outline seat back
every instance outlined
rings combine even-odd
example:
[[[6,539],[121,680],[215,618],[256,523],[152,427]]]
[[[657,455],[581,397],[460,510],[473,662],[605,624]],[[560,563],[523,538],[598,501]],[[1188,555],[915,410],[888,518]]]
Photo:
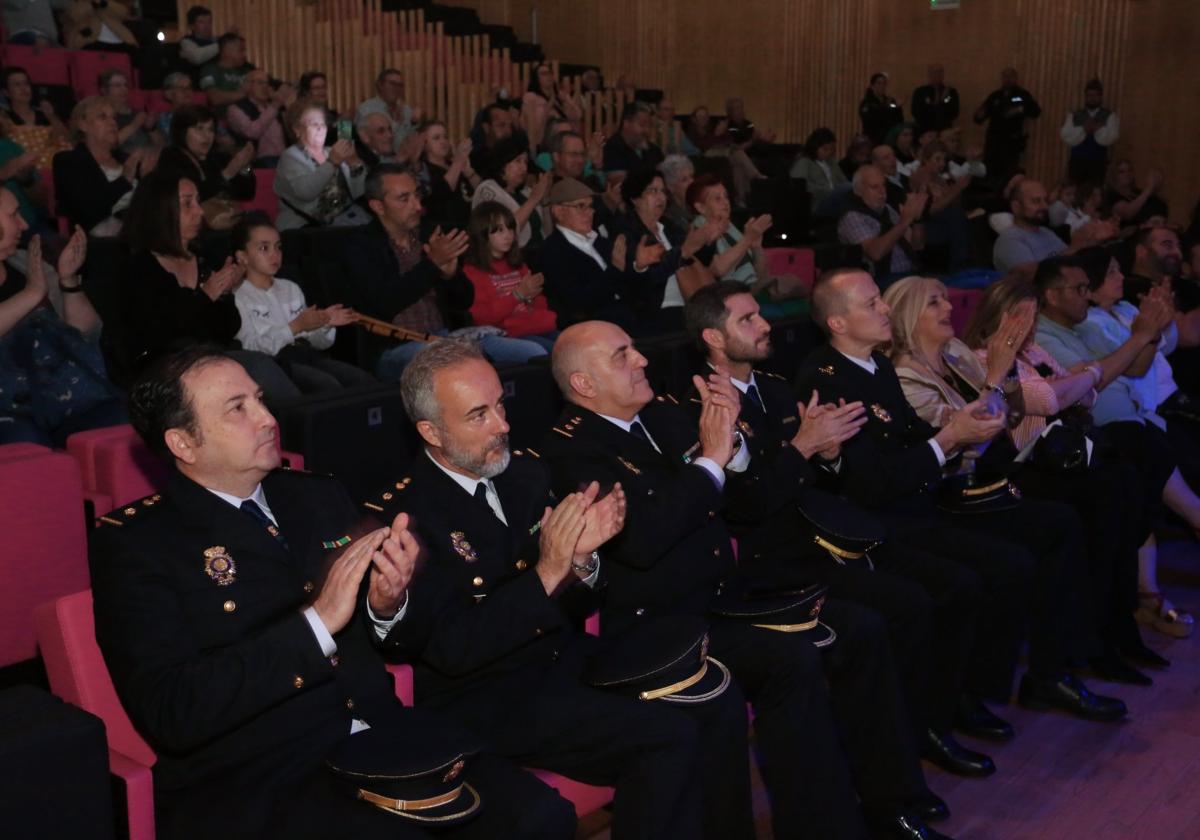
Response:
[[[4,551],[0,554],[0,667],[35,657],[36,643],[32,615],[35,605],[88,586],[86,531],[83,513],[83,490],[78,467],[69,455],[26,444],[0,445],[0,453],[18,447],[0,458],[0,531],[5,537]]]
[[[956,336],[962,337],[966,326],[982,298],[983,292],[977,289],[963,289],[947,288],[947,296],[953,306],[951,320]]]
[[[84,490],[92,492],[97,491],[95,464],[97,450],[105,440],[127,436],[129,427],[121,425],[88,430],[72,434],[66,441],[67,453],[74,457],[80,468]]]
[[[70,86],[70,79],[67,60],[70,52],[61,48],[23,45],[5,44],[1,54],[4,67],[20,67],[26,71],[34,85],[55,85]]]
[[[811,248],[768,248],[764,251],[767,261],[769,275],[776,276],[790,274],[799,278],[810,292],[816,276],[815,255]]]
[[[129,81],[131,88],[137,88],[137,81],[133,71],[130,57],[127,53],[87,50],[73,50],[68,52],[68,64],[71,85],[78,99],[99,93],[99,75],[106,70],[116,67],[122,69]]]
[[[273,222],[277,215],[279,201],[274,191],[275,169],[255,168],[254,171],[256,186],[254,197],[249,201],[240,202],[246,211],[259,211],[265,213]]]
[[[109,747],[147,766],[152,766],[156,761],[156,754],[134,728],[119,700],[95,636],[92,591],[88,588],[40,605],[34,610],[37,636],[52,691],[61,698],[101,718],[105,724]]]

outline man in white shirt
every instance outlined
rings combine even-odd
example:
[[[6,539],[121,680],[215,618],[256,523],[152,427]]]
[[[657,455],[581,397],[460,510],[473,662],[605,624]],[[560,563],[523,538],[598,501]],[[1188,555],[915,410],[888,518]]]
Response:
[[[1087,83],[1084,93],[1084,107],[1068,114],[1060,130],[1060,136],[1070,149],[1068,177],[1071,182],[1103,185],[1109,160],[1109,149],[1118,140],[1120,133],[1119,119],[1116,113],[1103,106],[1103,88],[1099,79],[1093,78]]]

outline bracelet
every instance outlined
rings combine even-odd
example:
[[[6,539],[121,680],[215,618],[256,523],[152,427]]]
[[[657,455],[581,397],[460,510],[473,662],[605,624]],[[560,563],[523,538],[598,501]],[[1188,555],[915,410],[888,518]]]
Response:
[[[593,551],[589,556],[588,562],[584,564],[578,564],[572,561],[571,568],[578,573],[584,573],[584,577],[595,573],[599,565],[600,559],[597,551]]]
[[[64,284],[60,279],[58,286],[59,290],[64,293],[78,293],[83,292],[82,283],[80,282],[70,286]]]
[[[1095,388],[1103,378],[1103,372],[1101,366],[1094,364],[1090,364],[1085,367],[1085,370],[1092,374],[1093,380],[1092,388]]]

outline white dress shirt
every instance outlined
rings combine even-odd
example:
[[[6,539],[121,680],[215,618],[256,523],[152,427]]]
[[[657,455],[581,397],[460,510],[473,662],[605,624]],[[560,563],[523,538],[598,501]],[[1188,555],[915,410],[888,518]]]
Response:
[[[603,270],[607,270],[608,264],[594,246],[599,236],[594,230],[585,235],[580,234],[561,225],[558,229],[570,244],[587,255]]]

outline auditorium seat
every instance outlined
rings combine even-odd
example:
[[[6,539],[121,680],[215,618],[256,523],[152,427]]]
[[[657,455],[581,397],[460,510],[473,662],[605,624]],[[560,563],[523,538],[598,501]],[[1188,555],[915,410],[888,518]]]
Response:
[[[123,70],[130,82],[130,88],[137,88],[137,81],[133,71],[130,57],[127,53],[86,50],[71,50],[67,52],[70,83],[78,99],[99,93],[99,75],[110,68],[119,68]]]
[[[953,307],[951,316],[951,320],[955,335],[961,337],[971,317],[982,299],[983,291],[978,289],[965,289],[947,288],[947,296]]]
[[[36,605],[88,585],[86,526],[83,515],[83,489],[78,466],[69,455],[32,444],[18,443],[0,446],[0,499],[4,500],[0,514],[0,529],[5,535],[6,544],[0,564],[0,667],[30,659],[37,655],[32,613]]]
[[[70,51],[57,47],[51,47],[5,44],[0,52],[4,67],[20,67],[27,72],[33,85],[44,85],[69,86],[71,82],[68,67],[68,58]]]
[[[259,211],[265,213],[273,222],[278,214],[278,198],[273,189],[275,170],[269,169],[257,168],[253,170],[255,177],[256,187],[253,199],[241,203],[242,208],[246,211]]]
[[[766,256],[768,272],[773,276],[789,274],[796,276],[803,282],[806,289],[811,292],[816,277],[815,254],[811,248],[766,248],[764,252]]]

